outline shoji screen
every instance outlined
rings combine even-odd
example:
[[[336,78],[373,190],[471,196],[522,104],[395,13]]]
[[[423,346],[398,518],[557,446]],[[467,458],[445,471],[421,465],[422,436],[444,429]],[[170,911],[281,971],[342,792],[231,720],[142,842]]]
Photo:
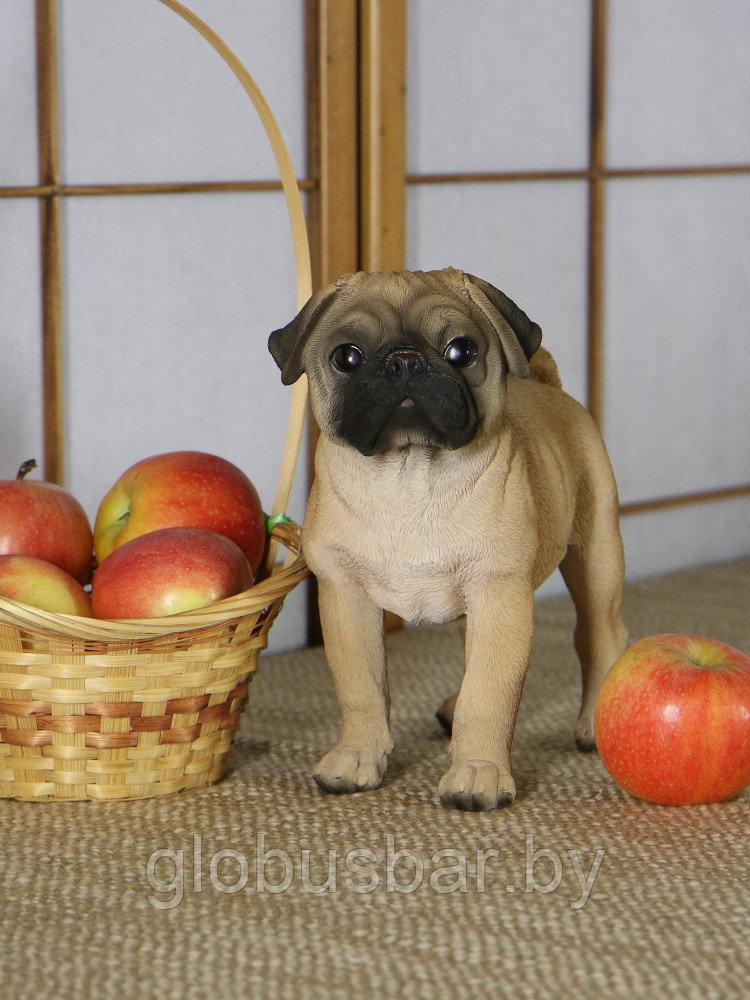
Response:
[[[750,286],[747,263],[750,246],[750,6],[742,0],[609,0],[542,0],[448,3],[408,0],[407,171],[407,265],[415,269],[453,265],[477,273],[501,287],[543,327],[546,345],[557,357],[565,387],[600,419],[619,482],[630,577],[750,553]],[[553,580],[546,594],[562,585]]]
[[[48,463],[93,516],[100,497],[123,470],[135,460],[160,451],[193,448],[219,453],[246,469],[270,508],[278,472],[289,400],[265,344],[269,332],[289,319],[296,309],[293,255],[288,221],[273,158],[250,101],[222,60],[185,22],[155,0],[58,0],[52,27],[39,42],[42,64],[54,58],[60,138],[55,177],[41,177],[37,151],[35,3],[0,0],[0,65],[4,96],[0,104],[0,340],[3,349],[0,436],[0,475],[10,477],[22,459],[47,453]],[[305,166],[304,11],[302,0],[189,0],[189,7],[222,37],[255,76],[277,117],[300,177]],[[43,396],[38,205],[58,201],[61,234],[62,376]],[[277,648],[305,642],[304,594],[293,594],[270,638]],[[289,513],[298,520],[304,511],[308,471],[300,469]]]

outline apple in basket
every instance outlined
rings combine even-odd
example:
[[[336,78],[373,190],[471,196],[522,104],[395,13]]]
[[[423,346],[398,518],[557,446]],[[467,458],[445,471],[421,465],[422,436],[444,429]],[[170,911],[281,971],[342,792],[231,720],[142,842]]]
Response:
[[[0,555],[0,596],[46,611],[80,616],[91,617],[92,613],[90,598],[81,585],[66,572],[53,564],[34,557],[19,555]]]
[[[153,456],[139,461],[123,473],[100,503],[94,526],[94,547],[97,560],[101,563],[119,546],[149,532],[170,527],[198,527],[224,535],[238,545],[249,561],[253,574],[258,571],[265,545],[265,522],[260,500],[253,484],[241,470],[223,458],[198,451],[179,451]]]
[[[90,577],[92,561],[92,533],[88,519],[81,505],[71,494],[55,484],[23,478],[37,465],[33,459],[21,465],[16,479],[0,481],[0,555],[24,555],[44,560],[62,569],[81,584],[85,584]]]
[[[678,805],[722,801],[737,795],[750,781],[750,656],[714,639],[689,635],[658,635],[638,641],[617,660],[603,681],[596,703],[594,723],[596,744],[603,763],[616,782],[632,795],[655,803]]]
[[[225,536],[201,528],[185,527],[172,527],[149,532],[120,545],[104,559],[94,573],[92,592],[93,615],[100,619],[123,619],[156,617],[186,612],[234,595],[252,586],[253,574],[248,560],[238,545]]]

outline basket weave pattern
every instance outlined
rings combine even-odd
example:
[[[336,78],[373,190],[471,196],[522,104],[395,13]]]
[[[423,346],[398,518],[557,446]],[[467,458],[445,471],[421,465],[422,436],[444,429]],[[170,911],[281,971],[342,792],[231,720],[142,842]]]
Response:
[[[289,522],[274,529],[273,535],[290,550],[287,563],[248,591],[199,611],[165,618],[122,622],[103,622],[43,612],[0,600],[0,796],[30,799],[114,799],[146,797],[200,787],[221,778],[260,653],[267,643],[268,632],[288,592],[305,576],[306,568],[299,550],[299,527]]]

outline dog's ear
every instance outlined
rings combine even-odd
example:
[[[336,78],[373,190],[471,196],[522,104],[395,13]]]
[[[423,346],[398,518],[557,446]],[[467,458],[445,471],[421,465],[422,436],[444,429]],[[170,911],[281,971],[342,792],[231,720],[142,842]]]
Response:
[[[326,286],[311,297],[298,314],[289,324],[271,333],[268,342],[268,349],[281,371],[281,380],[284,385],[290,385],[297,381],[303,373],[302,355],[308,339],[323,315],[332,303],[336,293],[342,283],[341,279],[336,283]]]
[[[540,345],[542,338],[541,328],[528,317],[509,297],[486,281],[469,274],[465,274],[465,287],[471,301],[487,318],[497,333],[510,372],[521,378],[530,378],[529,360]]]

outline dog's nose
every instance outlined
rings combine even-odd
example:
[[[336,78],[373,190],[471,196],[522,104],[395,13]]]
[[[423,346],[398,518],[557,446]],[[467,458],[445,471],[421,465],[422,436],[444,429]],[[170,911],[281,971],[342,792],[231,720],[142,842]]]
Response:
[[[389,356],[386,362],[385,367],[386,372],[391,375],[409,375],[420,371],[424,366],[424,360],[420,354],[412,350],[405,349],[392,352]]]

